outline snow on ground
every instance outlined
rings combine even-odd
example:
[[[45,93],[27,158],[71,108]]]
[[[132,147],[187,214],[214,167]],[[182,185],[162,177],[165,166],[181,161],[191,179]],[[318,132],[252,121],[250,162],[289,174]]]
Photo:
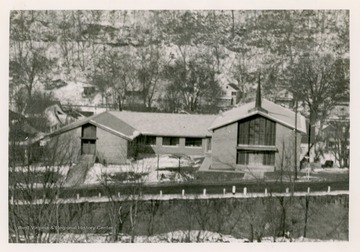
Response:
[[[136,173],[144,175],[141,180],[145,183],[163,182],[174,181],[181,182],[181,181],[194,179],[194,177],[189,174],[179,174],[177,169],[179,165],[179,159],[170,155],[163,155],[158,158],[156,157],[148,157],[123,165],[109,165],[105,166],[101,164],[97,163],[88,171],[84,184],[91,184],[98,183],[102,181],[106,178],[114,176],[119,173]],[[185,158],[180,158],[180,171],[182,167],[193,167],[195,171],[195,168],[199,166],[199,162],[189,157]],[[174,171],[168,170],[169,169],[174,169]],[[159,169],[156,168],[159,166]]]
[[[86,105],[101,104],[101,95],[97,93],[93,99],[91,99],[83,97],[84,86],[84,83],[80,82],[75,82],[69,81],[66,86],[64,86],[60,88],[52,90],[54,97],[61,101],[63,105],[64,104]]]
[[[327,173],[340,173],[344,174],[349,172],[349,169],[347,168],[312,168],[314,169],[308,168],[306,168],[299,171],[300,174],[305,174],[310,173],[310,174]]]
[[[175,168],[179,166],[179,159],[171,155],[163,155],[159,156],[159,169],[170,168]],[[140,167],[152,167],[156,168],[158,160],[157,157],[146,157],[136,162],[136,165]],[[185,157],[181,157],[180,162],[180,166],[183,167],[188,167],[193,165],[195,161],[190,157],[186,156]]]
[[[60,173],[61,175],[66,176],[70,168],[71,167],[67,165],[65,166],[53,166],[49,167],[45,166],[34,166],[24,167],[20,166],[13,168],[15,169],[10,169],[10,172],[28,172],[28,168],[31,172],[46,172],[51,171]]]
[[[313,172],[328,173],[347,173],[349,172],[349,168],[318,168],[313,170],[315,171]]]
[[[150,236],[134,236],[134,243],[168,243],[189,242],[212,243],[220,242],[221,243],[246,243],[250,241],[245,238],[236,238],[230,235],[225,235],[220,233],[203,230],[179,230]],[[93,233],[85,234],[62,233],[58,235],[53,235],[50,239],[51,244],[55,242],[60,243],[66,242],[69,243],[100,243],[111,242],[111,238],[110,234],[91,234]],[[274,237],[263,237],[261,242],[334,242],[337,240],[324,240],[300,237],[296,238],[276,237],[274,241]],[[131,243],[131,236],[127,235],[120,235],[118,242],[127,243]]]

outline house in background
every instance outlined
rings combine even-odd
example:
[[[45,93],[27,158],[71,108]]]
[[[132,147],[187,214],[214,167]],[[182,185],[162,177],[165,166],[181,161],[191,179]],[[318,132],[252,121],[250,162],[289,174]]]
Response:
[[[63,87],[67,85],[67,83],[60,78],[56,79],[46,81],[45,86],[45,90],[50,90],[57,89]]]
[[[45,109],[43,113],[47,121],[47,127],[49,127],[50,132],[52,132],[76,120],[76,119],[65,112],[62,107],[60,103],[56,103],[46,108]]]
[[[283,89],[279,92],[278,92],[275,98],[275,103],[280,105],[286,108],[292,109],[294,106],[294,99],[292,94],[287,89]]]
[[[91,84],[87,84],[83,83],[82,86],[83,86],[83,90],[82,97],[85,98],[90,98],[95,95],[95,94],[97,90],[95,86]]]
[[[226,85],[224,91],[225,91],[225,95],[220,98],[219,107],[224,108],[231,107],[237,104],[240,100],[241,96],[241,92],[238,86],[232,83],[230,83]]]
[[[44,99],[35,99],[25,107],[24,114],[30,123],[43,132],[51,132],[56,130],[76,120],[74,118],[67,114],[62,107],[61,103],[58,101],[46,98]]]

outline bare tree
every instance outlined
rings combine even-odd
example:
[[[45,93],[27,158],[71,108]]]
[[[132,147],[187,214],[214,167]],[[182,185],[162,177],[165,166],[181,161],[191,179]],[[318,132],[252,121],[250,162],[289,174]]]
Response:
[[[111,237],[111,241],[114,242],[119,239],[119,235],[123,229],[125,224],[129,225],[131,239],[130,242],[135,242],[136,234],[136,230],[138,223],[139,216],[143,208],[142,190],[145,179],[142,174],[148,174],[150,167],[146,162],[142,162],[138,160],[131,160],[127,166],[128,173],[134,175],[134,178],[129,181],[116,181],[122,183],[126,183],[126,185],[122,191],[117,193],[121,193],[121,198],[114,192],[114,188],[112,186],[112,180],[110,174],[105,173],[99,178],[98,178],[105,194],[109,201],[107,210],[111,226],[112,226]]]
[[[37,141],[33,143],[30,141],[25,145],[14,142],[9,144],[12,150],[9,154],[13,156],[9,169],[9,193],[12,198],[9,204],[9,238],[11,242],[27,242],[36,243],[49,242],[54,235],[51,227],[56,226],[59,222],[59,218],[58,210],[59,204],[57,199],[64,184],[65,173],[66,167],[70,166],[70,160],[69,156],[72,151],[68,141],[56,141],[49,145],[41,147]]]
[[[11,38],[10,45],[10,62],[9,66],[10,80],[10,94],[16,96],[19,91],[20,93],[22,87],[26,92],[26,98],[25,103],[31,103],[32,96],[36,86],[45,82],[54,65],[55,60],[47,56],[46,53],[48,46],[44,43],[36,41],[36,35],[34,35],[32,29],[37,27],[36,24],[39,20],[40,13],[33,11],[21,11],[17,12],[13,12],[11,16],[10,37]]]
[[[185,110],[193,112],[199,112],[216,111],[218,100],[222,93],[220,86],[215,77],[215,71],[213,67],[211,58],[207,53],[198,55],[188,59],[185,55],[182,60],[180,59],[175,60],[174,64],[166,67],[165,72],[166,79],[168,79],[170,83],[168,87],[169,91],[176,90],[180,96],[183,107]]]
[[[150,45],[142,49],[139,49],[137,53],[139,54],[139,66],[137,70],[138,79],[140,84],[143,95],[143,102],[145,107],[151,108],[154,100],[155,96],[159,89],[159,81],[161,80],[163,64],[167,65],[162,57],[161,52],[159,47],[155,45]]]
[[[302,101],[307,109],[311,127],[315,126],[316,123],[320,123],[320,133],[323,126],[324,121],[336,104],[343,100],[348,100],[349,96],[349,61],[346,59],[337,59],[329,55],[323,56],[310,56],[302,58],[296,63],[289,67],[292,77],[291,88],[297,101]],[[319,134],[315,138],[318,142],[319,138]]]
[[[350,139],[349,133],[350,135],[349,129],[350,127],[349,122],[345,121],[332,121],[331,123],[330,121],[327,131],[329,132],[327,135],[327,150],[334,155],[335,159],[339,163],[340,167],[348,167],[349,153],[348,146],[349,148],[349,137]]]

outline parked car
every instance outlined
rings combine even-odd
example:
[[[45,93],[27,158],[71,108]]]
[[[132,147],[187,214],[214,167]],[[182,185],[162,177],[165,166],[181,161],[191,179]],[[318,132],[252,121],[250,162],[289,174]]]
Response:
[[[333,166],[333,161],[331,160],[326,160],[325,163],[320,167],[325,168],[332,168]]]

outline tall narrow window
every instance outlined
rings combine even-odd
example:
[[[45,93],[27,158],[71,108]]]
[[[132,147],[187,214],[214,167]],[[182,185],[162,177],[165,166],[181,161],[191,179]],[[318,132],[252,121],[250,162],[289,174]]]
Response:
[[[237,154],[237,164],[246,165],[248,165],[248,152],[246,151],[238,151]]]
[[[275,164],[275,153],[270,151],[254,151],[242,150],[238,150],[237,153],[237,164],[243,165],[260,166],[271,166]]]
[[[264,117],[260,116],[253,118],[239,122],[238,127],[238,144],[251,145],[275,145],[276,129],[276,123]]]
[[[275,163],[275,153],[273,152],[264,152],[263,155],[263,165],[274,165]]]

